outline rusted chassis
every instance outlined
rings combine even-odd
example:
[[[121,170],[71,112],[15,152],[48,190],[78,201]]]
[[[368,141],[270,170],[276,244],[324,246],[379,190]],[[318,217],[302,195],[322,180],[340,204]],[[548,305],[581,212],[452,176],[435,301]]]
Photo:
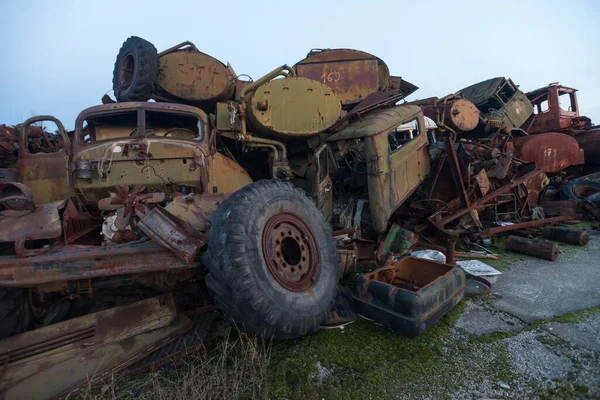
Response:
[[[133,242],[111,246],[65,246],[55,253],[48,253],[33,257],[4,256],[0,258],[0,286],[13,287],[31,287],[44,284],[68,281],[84,280],[101,277],[161,271],[172,271],[195,267],[186,264],[180,260],[172,253],[160,245],[152,241],[142,242]]]

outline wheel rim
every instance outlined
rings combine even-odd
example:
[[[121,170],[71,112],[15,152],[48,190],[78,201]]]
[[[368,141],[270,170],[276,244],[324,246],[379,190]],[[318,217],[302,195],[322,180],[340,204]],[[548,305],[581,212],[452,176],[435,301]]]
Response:
[[[265,226],[262,239],[263,252],[269,271],[279,284],[290,291],[299,292],[309,289],[316,281],[320,271],[318,248],[312,234],[308,227],[297,216],[287,213],[281,213],[272,217]]]
[[[120,63],[119,68],[119,89],[127,89],[131,84],[133,80],[134,73],[135,67],[135,58],[133,53],[127,53],[123,58]]]

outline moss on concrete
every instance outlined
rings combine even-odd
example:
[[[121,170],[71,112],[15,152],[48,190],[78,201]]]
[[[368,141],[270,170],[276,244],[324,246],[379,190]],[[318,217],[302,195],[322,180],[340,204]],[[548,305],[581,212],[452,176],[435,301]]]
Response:
[[[388,398],[404,393],[411,393],[416,397],[444,398],[455,392],[459,392],[476,383],[482,377],[492,381],[512,382],[516,377],[510,366],[506,345],[500,342],[486,344],[465,342],[464,337],[454,332],[453,326],[469,300],[463,300],[436,325],[419,337],[413,338],[402,336],[388,329],[367,321],[358,321],[341,329],[325,330],[309,337],[274,345],[270,370],[272,385],[272,392],[276,398],[302,399],[307,398]]]

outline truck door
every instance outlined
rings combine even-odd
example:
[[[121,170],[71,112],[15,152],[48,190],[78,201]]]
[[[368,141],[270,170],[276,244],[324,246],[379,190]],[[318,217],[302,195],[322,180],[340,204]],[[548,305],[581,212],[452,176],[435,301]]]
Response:
[[[368,175],[369,198],[375,232],[381,233],[385,231],[390,217],[422,182],[430,171],[430,161],[428,151],[428,141],[423,116],[420,114],[411,121],[391,131],[386,131],[374,136],[366,138],[366,149],[369,162],[368,169]]]
[[[18,177],[20,182],[30,187],[34,195],[34,200],[38,205],[67,198],[75,194],[70,184],[69,169],[69,162],[71,154],[71,142],[65,131],[62,123],[57,119],[51,116],[39,116],[28,119],[23,125],[20,140],[19,154],[17,164]],[[42,123],[53,125],[53,129],[44,129]]]
[[[315,186],[313,190],[313,196],[316,201],[317,207],[322,210],[327,222],[331,222],[333,211],[333,194],[332,187],[333,185],[332,176],[335,171],[335,164],[333,160],[333,154],[327,144],[323,144],[315,150],[314,155],[315,162],[317,167],[316,172]]]

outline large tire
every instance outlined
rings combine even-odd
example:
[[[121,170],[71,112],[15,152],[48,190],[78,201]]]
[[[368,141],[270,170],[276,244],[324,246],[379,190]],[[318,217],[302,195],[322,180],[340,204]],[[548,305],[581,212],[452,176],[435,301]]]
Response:
[[[581,180],[573,180],[575,181],[570,181],[564,184],[561,189],[561,197],[565,200],[574,200],[582,202],[590,201],[600,206],[600,182]]]
[[[209,271],[205,281],[216,305],[228,314],[239,327],[251,333],[270,339],[290,339],[314,332],[327,320],[334,306],[341,276],[335,244],[331,236],[331,227],[325,221],[322,214],[304,193],[290,184],[275,180],[261,180],[243,188],[231,196],[219,206],[219,210],[212,216],[207,250],[202,259]]]
[[[113,75],[113,89],[117,101],[146,101],[150,99],[154,93],[159,72],[159,59],[157,50],[153,44],[139,37],[132,36],[125,41],[122,46],[116,59]]]
[[[29,306],[26,289],[17,288],[0,288],[0,340],[15,334],[22,333],[30,327],[32,320],[31,312]]]

